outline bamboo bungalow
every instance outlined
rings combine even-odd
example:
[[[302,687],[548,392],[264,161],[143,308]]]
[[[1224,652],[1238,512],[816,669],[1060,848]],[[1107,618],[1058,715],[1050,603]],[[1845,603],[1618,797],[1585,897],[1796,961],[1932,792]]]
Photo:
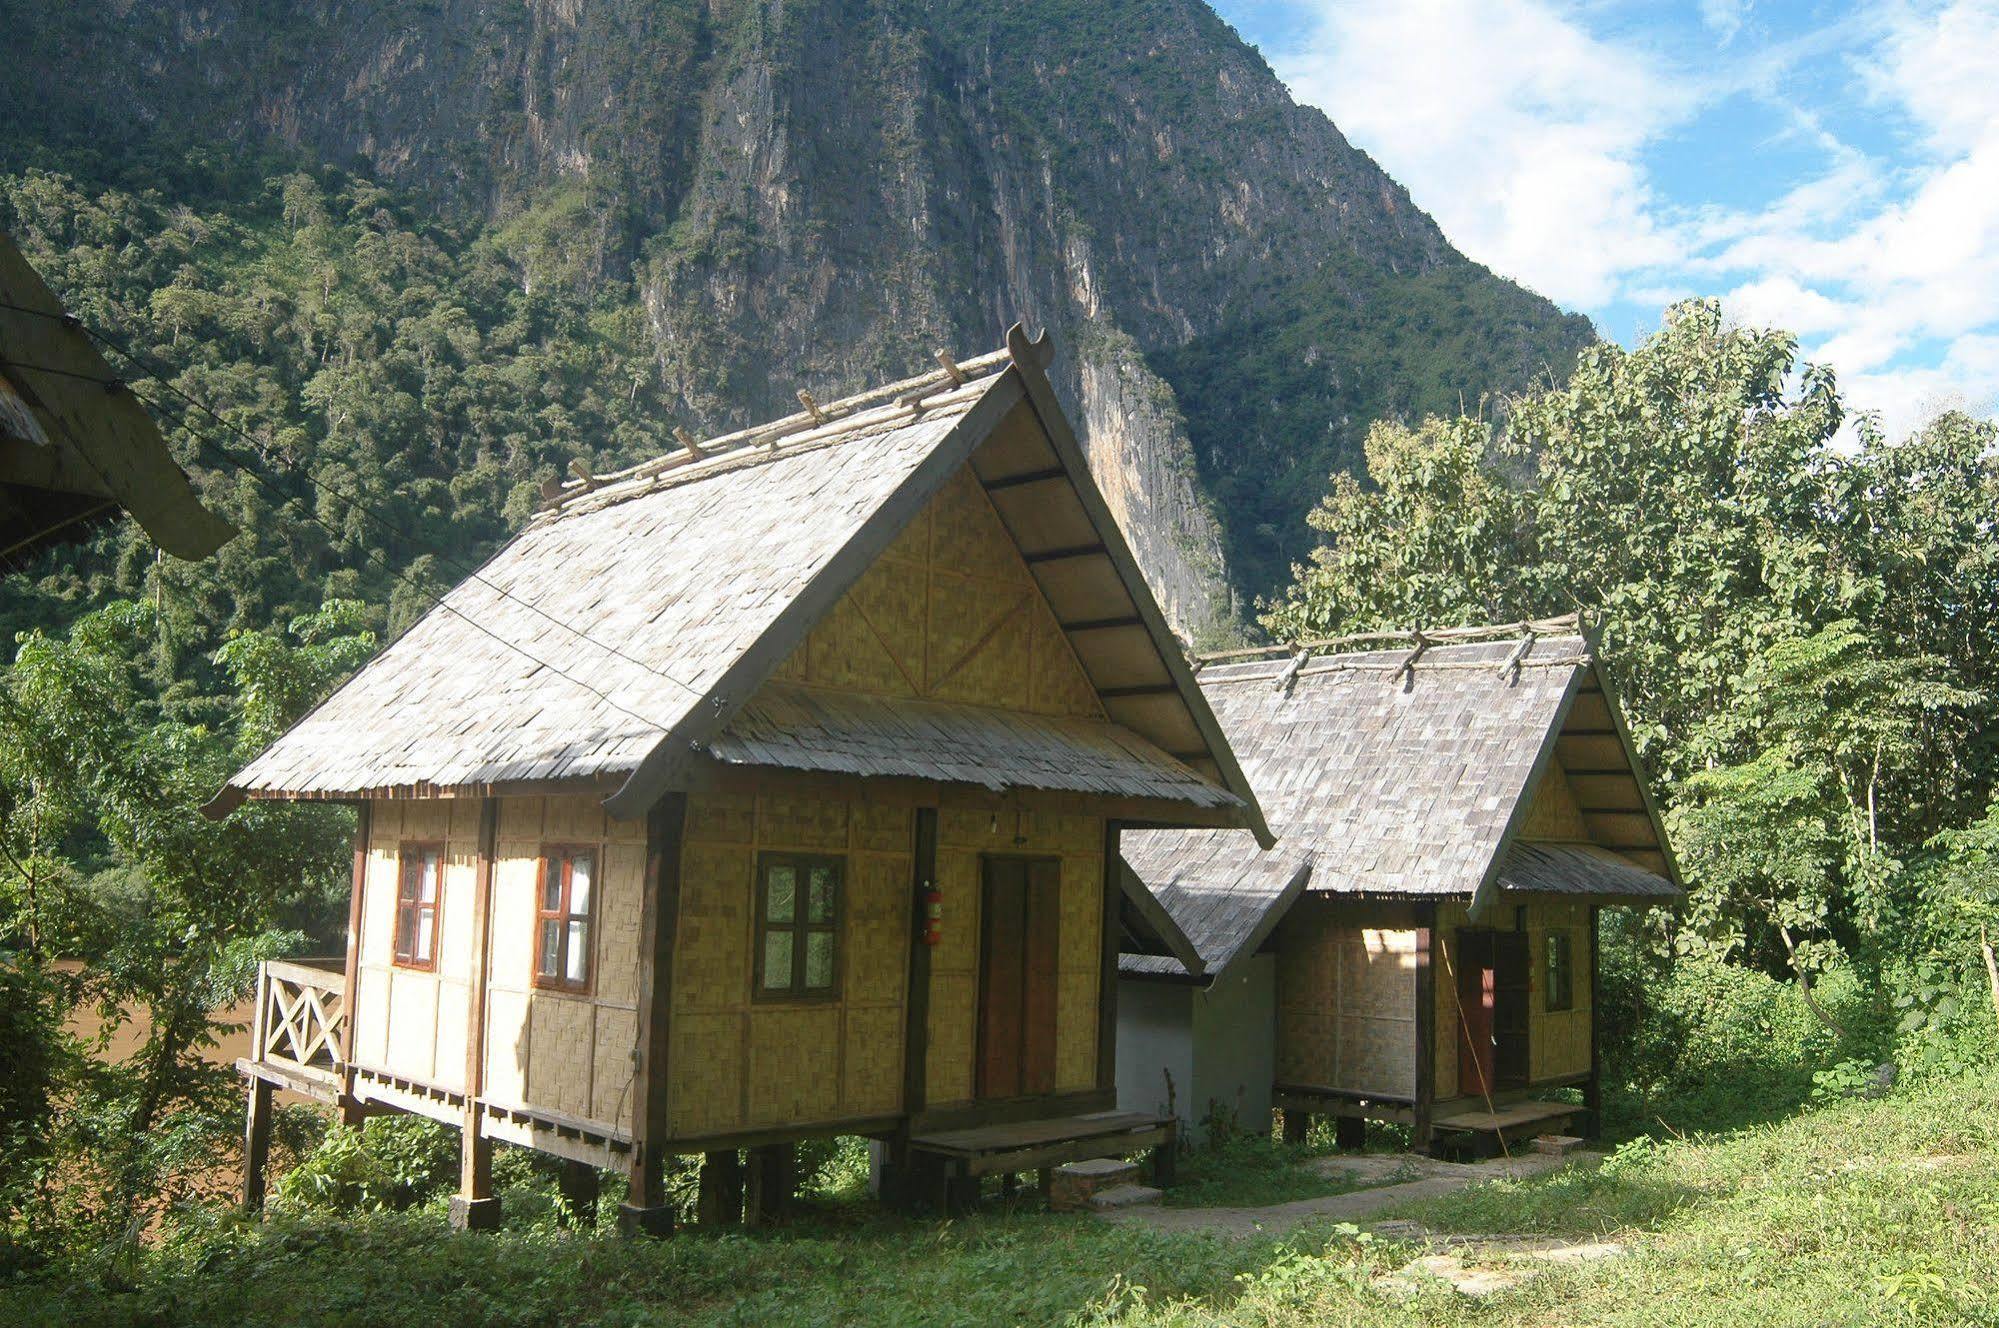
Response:
[[[1267,837],[1251,793],[1099,493],[1043,374],[1050,348],[1013,329],[1005,350],[835,403],[704,443],[620,473],[566,483],[514,541],[232,781],[214,810],[244,798],[335,798],[359,807],[349,944],[341,972],[268,964],[251,1059],[246,1200],[259,1199],[270,1088],[287,1086],[358,1111],[411,1111],[460,1127],[465,1148],[456,1220],[475,1227],[497,1220],[489,1153],[496,1138],[562,1156],[579,1191],[604,1167],[629,1171],[628,1228],[664,1230],[663,1158],[702,1153],[705,1214],[782,1201],[793,1140],[844,1134],[882,1139],[890,1191],[957,1202],[981,1175],[1170,1144],[1171,1122],[1111,1112],[1117,936],[1157,906],[1119,897],[1121,826],[1232,826]]]
[[[5,234],[0,232],[0,556],[15,558],[58,544],[87,538],[97,526],[129,512],[160,550],[193,561],[208,556],[236,533],[229,523],[205,509],[143,405],[119,380],[85,333]]]
[[[1125,836],[1123,854],[1191,943],[1194,959],[1128,936],[1121,964],[1119,1083],[1123,1108],[1174,1113],[1191,1122],[1217,1112],[1250,1125],[1282,1107],[1287,1135],[1299,1138],[1312,1114],[1336,1117],[1342,1142],[1356,1142],[1367,1118],[1411,1125],[1418,1147],[1473,1145],[1552,1129],[1581,1114],[1594,1133],[1597,1107],[1596,935],[1600,907],[1662,905],[1681,895],[1676,869],[1617,707],[1589,642],[1568,619],[1534,625],[1415,634],[1392,648],[1331,655],[1312,648],[1213,657],[1198,676],[1280,839],[1268,853],[1236,831],[1146,831]],[[1582,1104],[1548,1099],[1559,1088],[1581,1089]]]

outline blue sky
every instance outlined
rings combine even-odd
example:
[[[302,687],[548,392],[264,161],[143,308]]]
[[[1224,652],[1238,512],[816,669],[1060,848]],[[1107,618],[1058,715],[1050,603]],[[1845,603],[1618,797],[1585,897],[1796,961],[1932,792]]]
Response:
[[[1402,183],[1468,255],[1593,319],[1603,334],[1630,345],[1656,326],[1662,306],[1685,295],[1718,295],[1735,319],[1793,330],[1809,357],[1833,366],[1853,407],[1876,411],[1897,435],[1948,405],[1989,417],[1999,410],[1999,0],[1856,4],[1721,0],[1672,5],[1615,0],[1214,0],[1220,13],[1259,48],[1301,101],[1319,107]]]

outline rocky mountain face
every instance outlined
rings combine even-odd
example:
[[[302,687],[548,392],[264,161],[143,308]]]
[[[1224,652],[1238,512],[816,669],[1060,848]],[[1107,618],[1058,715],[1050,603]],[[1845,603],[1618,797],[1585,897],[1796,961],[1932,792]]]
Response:
[[[991,347],[1015,317],[1050,326],[1058,342],[1058,387],[1085,437],[1093,467],[1169,612],[1190,636],[1212,637],[1277,584],[1311,540],[1302,516],[1377,416],[1449,408],[1566,365],[1590,327],[1462,258],[1406,193],[1318,112],[1296,106],[1261,58],[1198,0],[945,0],[147,0],[81,0],[51,9],[0,0],[0,15],[26,54],[0,97],[14,132],[104,151],[160,134],[352,163],[429,200],[441,217],[506,233],[524,284],[628,282],[643,306],[676,422],[715,430],[793,409],[798,387],[829,396],[919,367],[939,345],[967,354]]]

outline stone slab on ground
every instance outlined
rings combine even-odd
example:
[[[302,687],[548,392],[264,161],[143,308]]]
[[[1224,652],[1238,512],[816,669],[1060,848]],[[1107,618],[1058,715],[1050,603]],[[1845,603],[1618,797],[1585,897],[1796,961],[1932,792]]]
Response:
[[[1088,1205],[1092,1211],[1104,1212],[1149,1205],[1158,1206],[1163,1196],[1162,1191],[1154,1187],[1124,1182],[1098,1191],[1089,1198]]]
[[[1163,1231],[1209,1231],[1240,1236],[1281,1233],[1315,1220],[1357,1221],[1412,1201],[1440,1196],[1493,1180],[1515,1180],[1548,1174],[1578,1162],[1578,1157],[1528,1153],[1477,1163],[1454,1163],[1408,1155],[1418,1178],[1348,1193],[1261,1207],[1141,1208],[1101,1213],[1102,1220],[1142,1223]],[[1356,1162],[1364,1158],[1319,1159],[1320,1162]]]
[[[1136,1185],[1140,1168],[1134,1163],[1120,1159],[1106,1158],[1067,1163],[1054,1168],[1050,1178],[1048,1205],[1051,1212],[1079,1211],[1091,1207],[1094,1196],[1117,1187]]]

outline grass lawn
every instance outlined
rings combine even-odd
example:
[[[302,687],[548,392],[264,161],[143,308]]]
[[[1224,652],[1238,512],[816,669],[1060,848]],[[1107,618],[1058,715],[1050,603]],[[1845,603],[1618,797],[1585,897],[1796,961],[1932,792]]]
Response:
[[[634,1243],[531,1223],[491,1236],[457,1236],[430,1210],[350,1220],[281,1216],[259,1224],[224,1218],[151,1249],[137,1267],[75,1266],[0,1287],[0,1322],[94,1325],[297,1324],[305,1325],[806,1324],[956,1325],[1069,1323],[1141,1325],[1472,1324],[1787,1325],[1999,1322],[1999,1073],[1873,1102],[1843,1104],[1717,1139],[1630,1145],[1599,1170],[1486,1187],[1401,1211],[1441,1231],[1607,1236],[1630,1245],[1620,1258],[1550,1268],[1518,1288],[1473,1301],[1439,1284],[1411,1291],[1381,1284],[1419,1251],[1331,1225],[1305,1229],[1282,1241],[1162,1234],[1081,1217],[999,1209],[951,1224],[888,1218],[864,1203],[831,1203],[784,1230]]]

